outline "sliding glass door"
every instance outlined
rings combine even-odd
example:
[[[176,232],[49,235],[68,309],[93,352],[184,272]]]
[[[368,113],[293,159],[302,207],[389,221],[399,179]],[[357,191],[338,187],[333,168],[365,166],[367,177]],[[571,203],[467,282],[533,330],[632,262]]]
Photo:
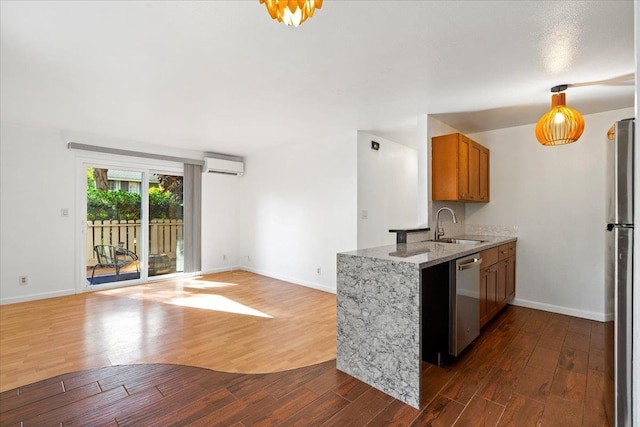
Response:
[[[183,192],[183,176],[158,172],[154,172],[150,174],[149,185],[149,216],[149,237],[148,276],[154,276],[184,272],[184,215]]]
[[[86,279],[88,285],[97,285],[123,281],[137,280],[141,278],[142,236],[142,205],[141,188],[144,174],[139,171],[132,171],[103,167],[86,167],[87,186],[86,191],[86,239],[85,243],[86,259]]]
[[[82,164],[83,172],[86,176],[86,226],[83,235],[83,274],[86,287],[115,286],[137,283],[151,277],[159,277],[184,272],[184,228],[183,177],[180,172],[123,167],[100,164]]]

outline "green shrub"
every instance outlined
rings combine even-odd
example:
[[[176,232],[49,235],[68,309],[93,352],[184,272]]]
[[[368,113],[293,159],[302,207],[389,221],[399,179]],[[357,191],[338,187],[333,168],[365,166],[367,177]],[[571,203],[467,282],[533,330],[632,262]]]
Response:
[[[100,220],[140,220],[141,208],[141,195],[120,190],[100,190],[96,189],[92,182],[88,182],[87,191],[87,220],[93,221]],[[150,219],[182,219],[182,208],[181,204],[171,193],[160,188],[149,188],[149,203]]]

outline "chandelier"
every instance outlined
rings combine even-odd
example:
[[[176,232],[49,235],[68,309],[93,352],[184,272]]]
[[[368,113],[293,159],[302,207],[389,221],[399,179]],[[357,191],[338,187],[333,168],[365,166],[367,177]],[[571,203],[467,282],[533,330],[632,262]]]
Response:
[[[264,3],[271,17],[271,18],[283,23],[288,26],[292,25],[297,27],[313,15],[315,10],[322,8],[322,0],[259,0],[260,3]]]
[[[555,93],[552,97],[552,102],[551,109],[541,117],[537,123],[535,130],[536,137],[541,144],[547,146],[551,146],[569,144],[578,140],[584,131],[584,120],[581,114],[576,110],[566,106],[566,99],[563,91],[567,89],[568,85],[557,85],[550,90]]]

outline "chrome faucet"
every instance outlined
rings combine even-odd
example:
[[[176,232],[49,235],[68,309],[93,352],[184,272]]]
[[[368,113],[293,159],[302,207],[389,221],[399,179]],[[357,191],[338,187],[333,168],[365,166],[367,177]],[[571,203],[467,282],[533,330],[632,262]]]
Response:
[[[436,222],[435,239],[436,241],[445,234],[443,229],[440,226],[440,213],[444,210],[448,211],[452,214],[453,223],[457,223],[456,215],[452,209],[447,207],[442,207],[437,211],[436,216]]]

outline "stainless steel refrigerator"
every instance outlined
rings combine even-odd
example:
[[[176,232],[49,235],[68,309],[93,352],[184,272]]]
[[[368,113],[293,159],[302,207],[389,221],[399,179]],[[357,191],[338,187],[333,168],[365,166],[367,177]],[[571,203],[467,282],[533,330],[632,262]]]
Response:
[[[633,258],[633,219],[634,203],[633,198],[634,162],[634,119],[627,119],[614,123],[614,139],[607,141],[608,179],[607,257],[606,266],[607,289],[613,298],[614,318],[614,370],[615,392],[615,425],[619,427],[631,426],[633,406],[632,401],[632,328],[633,272],[632,268]]]

